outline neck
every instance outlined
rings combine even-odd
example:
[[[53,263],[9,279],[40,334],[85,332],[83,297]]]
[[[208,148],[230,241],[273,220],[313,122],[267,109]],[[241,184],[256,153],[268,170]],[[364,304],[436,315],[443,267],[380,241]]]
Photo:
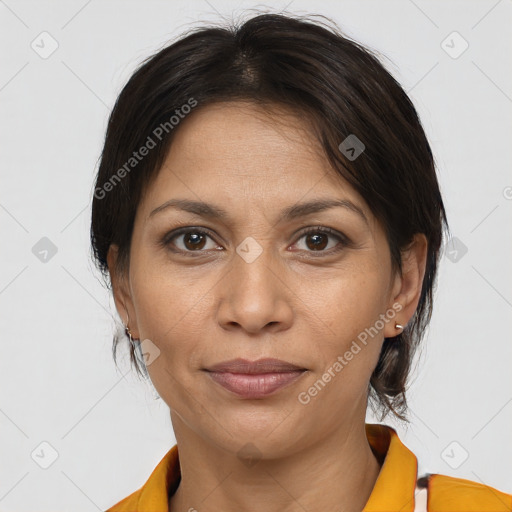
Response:
[[[181,480],[178,488],[169,501],[169,509],[173,512],[186,512],[196,510],[202,512],[233,511],[303,512],[307,510],[342,510],[346,512],[361,512],[368,500],[380,471],[380,466],[371,449],[366,436],[364,421],[356,428],[351,424],[332,432],[317,443],[284,457],[271,459],[263,457],[252,464],[243,464],[237,454],[226,450],[199,436],[171,412],[171,416],[179,450]]]

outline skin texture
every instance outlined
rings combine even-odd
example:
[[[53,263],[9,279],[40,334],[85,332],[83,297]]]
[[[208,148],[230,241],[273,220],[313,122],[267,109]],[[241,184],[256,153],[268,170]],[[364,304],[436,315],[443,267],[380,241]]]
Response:
[[[380,469],[368,443],[364,429],[369,379],[378,359],[384,337],[396,336],[395,322],[406,325],[418,303],[425,266],[426,240],[421,234],[403,255],[403,275],[394,272],[385,233],[362,198],[330,168],[305,120],[277,106],[271,114],[247,102],[230,102],[200,108],[181,122],[163,167],[137,209],[127,276],[115,273],[116,246],[112,244],[108,258],[117,310],[135,338],[150,340],[161,352],[148,366],[150,377],[161,398],[168,404],[179,450],[182,480],[170,503],[172,511],[256,511],[281,512],[321,510],[361,511],[370,495]],[[296,381],[267,398],[249,400],[233,394],[211,380],[203,368],[237,357],[253,360],[265,357],[278,357],[308,370]],[[298,401],[298,394],[309,389],[365,329],[396,304],[402,309],[306,406]],[[347,199],[359,208],[367,220],[349,208],[337,207],[284,222],[277,221],[282,208],[320,198]],[[169,208],[149,217],[151,211],[172,198],[206,201],[227,210],[230,219],[221,221]],[[331,234],[323,235],[321,249],[316,249],[314,237],[299,233],[303,228],[329,227],[351,239],[347,245]],[[246,237],[254,238],[263,252],[250,264],[235,251]],[[211,230],[199,240],[180,234],[165,246],[161,242],[169,232],[184,226]],[[248,467],[236,453],[249,442],[258,448],[258,461]]]

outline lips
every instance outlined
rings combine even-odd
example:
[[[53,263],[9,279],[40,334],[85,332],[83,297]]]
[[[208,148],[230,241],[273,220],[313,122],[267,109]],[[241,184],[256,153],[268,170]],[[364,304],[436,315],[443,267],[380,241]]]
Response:
[[[207,371],[218,372],[224,372],[249,374],[281,373],[302,370],[306,369],[281,360],[272,358],[265,358],[254,361],[250,361],[246,359],[238,358],[214,365],[206,369]]]
[[[273,394],[300,378],[308,370],[281,360],[268,358],[252,361],[238,358],[233,360],[223,362],[212,366],[206,369],[209,377],[224,388],[240,397],[248,399],[260,399]]]

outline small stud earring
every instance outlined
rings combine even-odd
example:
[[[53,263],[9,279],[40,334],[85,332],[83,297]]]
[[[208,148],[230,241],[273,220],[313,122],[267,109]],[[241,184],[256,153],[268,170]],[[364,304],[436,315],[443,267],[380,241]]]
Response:
[[[396,323],[395,324],[395,329],[402,330],[404,329],[403,325]]]

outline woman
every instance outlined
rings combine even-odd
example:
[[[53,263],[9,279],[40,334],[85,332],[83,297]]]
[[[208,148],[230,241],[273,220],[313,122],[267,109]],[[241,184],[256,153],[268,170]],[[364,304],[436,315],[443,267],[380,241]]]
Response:
[[[417,478],[417,460],[388,425],[365,424],[366,407],[407,420],[406,383],[412,360],[430,318],[439,252],[446,220],[432,153],[416,112],[405,92],[371,52],[320,21],[266,13],[233,28],[212,27],[197,29],[148,59],[133,75],[121,93],[110,117],[93,200],[91,239],[96,263],[111,283],[117,309],[124,322],[136,370],[147,375],[169,408],[176,441],[143,486],[108,511],[294,511],[313,510],[376,511],[485,511],[512,510],[512,495],[482,484],[437,474]]]

